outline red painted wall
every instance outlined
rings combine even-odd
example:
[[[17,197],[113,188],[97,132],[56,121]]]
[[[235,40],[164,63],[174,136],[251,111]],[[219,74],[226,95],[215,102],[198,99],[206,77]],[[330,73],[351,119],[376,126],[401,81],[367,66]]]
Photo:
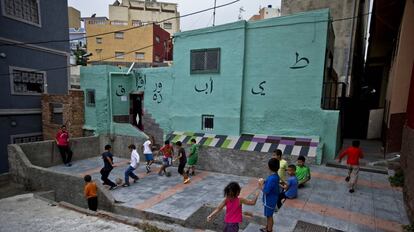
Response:
[[[414,62],[413,64],[411,76],[411,80],[409,94],[407,106],[407,124],[410,128],[414,129]]]
[[[159,26],[160,25],[154,25],[154,29],[153,44],[154,42],[153,51],[153,62],[157,62],[156,60],[156,56],[160,57],[158,62],[162,62],[168,60],[172,60],[172,44],[170,38],[170,34]],[[159,44],[156,40],[156,37],[158,37],[160,41]]]

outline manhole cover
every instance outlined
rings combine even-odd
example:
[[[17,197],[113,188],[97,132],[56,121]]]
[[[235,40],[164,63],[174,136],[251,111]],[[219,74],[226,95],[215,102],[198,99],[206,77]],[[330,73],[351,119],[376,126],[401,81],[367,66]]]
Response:
[[[296,225],[293,231],[294,232],[342,232],[342,231],[331,228],[326,227],[310,223],[302,221],[299,220]]]

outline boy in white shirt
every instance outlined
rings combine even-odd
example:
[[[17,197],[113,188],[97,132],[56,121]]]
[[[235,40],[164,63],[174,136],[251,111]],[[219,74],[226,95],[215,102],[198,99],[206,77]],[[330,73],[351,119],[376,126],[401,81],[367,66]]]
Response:
[[[139,155],[134,144],[132,144],[128,146],[128,147],[131,153],[131,157],[130,164],[125,172],[125,182],[122,187],[126,187],[130,186],[129,179],[129,177],[133,178],[135,184],[139,179],[139,177],[134,174],[134,170],[138,167],[140,159]]]
[[[153,136],[149,136],[149,139],[144,142],[143,147],[143,153],[145,157],[147,163],[146,167],[147,173],[151,172],[151,166],[154,161],[153,155],[152,148],[154,142],[154,138]]]

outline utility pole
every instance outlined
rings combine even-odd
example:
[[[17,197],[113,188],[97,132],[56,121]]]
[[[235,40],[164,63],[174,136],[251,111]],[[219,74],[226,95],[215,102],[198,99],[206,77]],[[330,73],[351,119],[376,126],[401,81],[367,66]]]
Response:
[[[216,8],[216,0],[214,0],[214,5],[213,18],[213,26],[215,26],[215,22]]]

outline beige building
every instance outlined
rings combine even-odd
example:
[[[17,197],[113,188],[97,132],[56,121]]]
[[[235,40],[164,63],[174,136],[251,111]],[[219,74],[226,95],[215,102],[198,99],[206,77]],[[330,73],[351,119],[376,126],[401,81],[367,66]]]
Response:
[[[158,2],[155,0],[140,1],[138,0],[122,0],[122,3],[117,0],[111,5],[109,5],[109,19],[114,22],[118,22],[121,24],[124,22],[132,22],[132,26],[138,26],[144,24],[150,24],[155,22],[159,22],[164,20],[168,20],[159,24],[161,27],[172,35],[175,33],[180,31],[180,24],[179,13],[177,10],[177,4],[171,3]]]
[[[68,28],[80,28],[81,26],[81,12],[74,8],[69,6],[68,9]]]
[[[267,7],[264,7],[259,10],[259,14],[255,15],[252,16],[249,20],[249,21],[253,21],[266,19],[270,18],[277,17],[281,16],[281,10],[278,8],[273,8],[272,5],[268,5]]]
[[[132,21],[120,23],[120,21],[113,21],[109,20],[105,17],[93,17],[89,18],[84,18],[87,38],[87,51],[93,55],[89,57],[89,63],[102,62],[125,63],[130,63],[134,62],[139,63],[146,63],[150,64],[155,63],[160,63],[170,59],[172,50],[170,41],[170,34],[158,25],[151,24],[136,28],[133,28]]]

